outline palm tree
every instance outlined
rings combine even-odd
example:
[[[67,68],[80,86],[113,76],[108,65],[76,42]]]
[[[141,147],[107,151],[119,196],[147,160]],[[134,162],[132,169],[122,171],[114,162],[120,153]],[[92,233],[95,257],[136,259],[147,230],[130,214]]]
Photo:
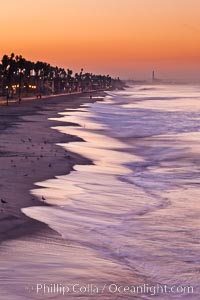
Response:
[[[0,65],[0,73],[2,80],[2,94],[5,94],[5,90],[7,93],[7,100],[9,97],[10,93],[12,90],[12,84],[18,86],[19,98],[20,103],[22,88],[22,84],[27,87],[26,91],[29,92],[29,86],[32,81],[36,84],[37,88],[38,95],[48,91],[59,93],[65,89],[69,92],[81,90],[82,91],[88,91],[92,89],[106,89],[112,86],[119,86],[123,84],[119,79],[115,80],[108,75],[97,75],[90,73],[83,73],[83,67],[78,74],[77,72],[73,77],[73,71],[70,69],[65,70],[64,68],[54,67],[47,63],[46,62],[38,61],[36,63],[27,60],[20,55],[16,55],[12,52],[10,56],[4,55],[2,59],[2,63]]]
[[[6,87],[7,104],[8,106],[8,102],[10,94],[10,93],[12,90],[12,85],[13,77],[15,70],[15,62],[14,57],[15,57],[14,53],[11,53],[10,58],[8,55],[4,55],[2,59],[2,63],[3,77],[4,80],[3,89]],[[4,95],[4,90],[3,92]]]
[[[73,72],[72,70],[68,69],[67,70],[67,83],[69,88],[69,92],[72,92],[73,84],[72,76]]]
[[[4,95],[6,87],[8,83],[7,81],[8,81],[7,77],[8,73],[9,59],[8,55],[4,55],[1,61],[2,61],[2,78],[3,76],[2,81],[2,94]],[[8,99],[9,92],[7,87],[7,89],[7,101]]]

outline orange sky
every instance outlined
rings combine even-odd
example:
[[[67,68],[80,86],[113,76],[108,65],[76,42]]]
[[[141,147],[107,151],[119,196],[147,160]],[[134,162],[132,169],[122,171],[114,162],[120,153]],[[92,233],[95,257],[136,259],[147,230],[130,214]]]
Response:
[[[87,71],[107,73],[128,78],[135,77],[145,77],[150,76],[151,70],[155,69],[161,77],[195,77],[197,73],[200,79],[200,0],[5,0],[0,5],[1,12],[0,23],[0,55],[13,52],[33,60],[44,60],[53,64],[78,70],[82,67]]]

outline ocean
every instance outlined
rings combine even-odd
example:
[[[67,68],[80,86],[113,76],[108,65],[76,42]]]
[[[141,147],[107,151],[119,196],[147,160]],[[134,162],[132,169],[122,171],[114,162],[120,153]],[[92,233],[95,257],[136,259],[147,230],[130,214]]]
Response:
[[[136,85],[120,91],[109,91],[103,102],[98,96],[94,104],[85,104],[80,109],[61,111],[59,121],[66,122],[66,126],[59,126],[53,129],[67,134],[76,135],[85,140],[59,145],[67,150],[83,155],[94,162],[90,165],[76,165],[70,174],[42,182],[36,183],[37,188],[31,192],[39,196],[44,195],[53,206],[24,208],[23,212],[32,218],[44,222],[60,234],[69,245],[62,254],[63,266],[60,260],[58,271],[65,267],[65,279],[68,283],[93,284],[100,289],[105,286],[105,299],[151,299],[155,293],[157,299],[197,299],[199,294],[200,258],[200,117],[200,85]],[[152,290],[134,293],[131,287],[144,284]],[[81,295],[85,299],[89,299],[93,291],[87,291]],[[57,280],[57,272],[51,276],[51,283]],[[67,126],[68,121],[79,125]],[[52,255],[52,267],[55,262]],[[167,285],[167,292],[162,290]],[[157,287],[158,291],[152,288]]]

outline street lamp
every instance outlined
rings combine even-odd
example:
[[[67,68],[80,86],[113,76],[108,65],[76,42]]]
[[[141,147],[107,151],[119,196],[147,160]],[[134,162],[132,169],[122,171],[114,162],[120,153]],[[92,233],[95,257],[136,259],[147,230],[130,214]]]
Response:
[[[9,70],[10,72],[10,66],[9,64],[6,68],[6,80],[7,78],[6,82],[7,80],[6,85],[7,83],[6,88],[6,93],[7,105],[8,107],[9,95],[9,87],[10,75]]]
[[[34,78],[33,79],[34,86],[35,92],[37,88],[37,81],[36,83],[37,78],[37,74],[35,70],[33,69],[31,69],[30,72],[30,77]],[[33,88],[33,85],[31,85],[31,88]],[[29,86],[30,88],[30,85]]]
[[[20,69],[19,67],[17,74],[18,72],[19,78],[19,91],[17,92],[19,92],[18,96],[19,100],[19,105],[21,102],[21,88],[22,78],[25,73],[25,69]]]

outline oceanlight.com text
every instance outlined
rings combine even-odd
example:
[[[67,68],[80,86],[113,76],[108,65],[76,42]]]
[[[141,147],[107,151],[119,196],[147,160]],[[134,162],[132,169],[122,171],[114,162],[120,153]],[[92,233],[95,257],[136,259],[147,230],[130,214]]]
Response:
[[[47,294],[56,295],[61,295],[66,296],[70,294],[84,295],[99,294],[128,295],[126,294],[133,295],[147,295],[154,296],[164,294],[172,295],[173,294],[183,294],[185,295],[194,293],[194,287],[189,285],[188,286],[180,285],[173,285],[171,286],[163,284],[150,285],[150,284],[137,285],[127,284],[110,283],[101,284],[87,283],[83,284],[79,283],[66,284],[56,283],[37,283],[36,285],[28,286],[25,288],[28,292],[35,293],[43,295]]]

